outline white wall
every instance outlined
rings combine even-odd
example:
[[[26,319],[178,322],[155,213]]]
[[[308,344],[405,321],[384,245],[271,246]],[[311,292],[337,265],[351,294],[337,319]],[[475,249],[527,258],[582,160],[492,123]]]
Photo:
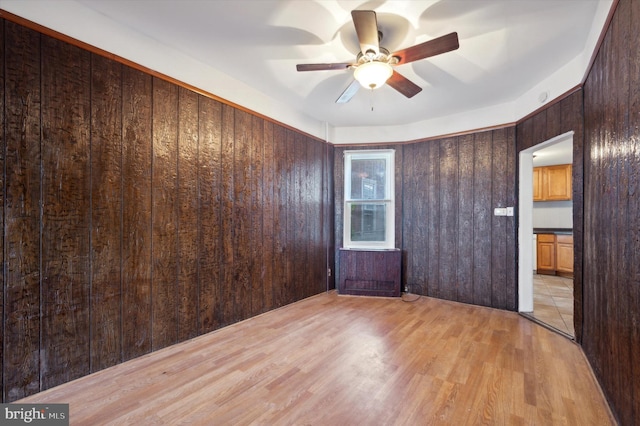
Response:
[[[544,201],[540,202],[534,202],[533,211],[533,228],[573,228],[572,213],[572,201]]]

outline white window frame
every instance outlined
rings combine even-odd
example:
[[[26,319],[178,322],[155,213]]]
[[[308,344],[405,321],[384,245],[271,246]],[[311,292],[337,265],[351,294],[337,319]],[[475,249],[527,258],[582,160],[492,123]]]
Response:
[[[382,250],[395,248],[395,190],[394,185],[395,167],[394,163],[395,157],[395,149],[381,149],[379,150],[357,150],[344,152],[344,176],[343,231],[343,247],[349,249],[374,249]],[[385,192],[383,199],[351,199],[351,174],[352,169],[351,164],[353,160],[363,160],[366,159],[383,159],[386,161]],[[385,236],[384,241],[351,241],[351,218],[350,209],[352,204],[381,204],[385,205]]]

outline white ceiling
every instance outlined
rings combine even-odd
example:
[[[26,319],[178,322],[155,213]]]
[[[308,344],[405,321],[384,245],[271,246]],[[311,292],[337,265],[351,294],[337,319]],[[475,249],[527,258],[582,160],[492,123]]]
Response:
[[[573,164],[573,134],[570,134],[565,137],[560,139],[553,143],[545,146],[537,151],[533,152],[533,166],[535,167],[565,164]]]
[[[514,122],[550,100],[581,83],[613,0],[374,0],[370,1],[336,0],[0,0],[1,8],[121,56],[314,135],[336,143],[410,140]],[[383,37],[381,45],[393,52],[456,31],[461,42],[458,50],[396,67],[397,71],[424,89],[410,100],[388,86],[372,91],[361,89],[348,104],[336,104],[335,100],[352,81],[352,71],[296,72],[296,63],[347,62],[354,60],[359,48],[350,13],[354,9],[375,10]]]

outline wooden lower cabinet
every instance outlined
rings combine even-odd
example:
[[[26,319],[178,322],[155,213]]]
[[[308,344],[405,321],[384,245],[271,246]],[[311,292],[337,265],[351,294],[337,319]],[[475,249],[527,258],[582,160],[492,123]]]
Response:
[[[556,266],[556,240],[554,234],[537,234],[537,249],[536,253],[537,261],[537,273],[542,274],[555,274]]]
[[[543,274],[573,276],[573,236],[562,234],[537,234],[537,247],[536,251],[537,261],[536,269],[538,274]]]
[[[574,256],[573,253],[573,236],[569,235],[556,235],[556,273],[572,275],[573,271]]]
[[[340,249],[339,257],[338,294],[396,297],[400,297],[401,293],[401,253],[400,249],[388,250],[360,250]]]

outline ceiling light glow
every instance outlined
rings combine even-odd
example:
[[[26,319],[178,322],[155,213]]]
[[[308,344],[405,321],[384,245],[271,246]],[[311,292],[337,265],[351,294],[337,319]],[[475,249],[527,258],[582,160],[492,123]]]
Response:
[[[370,62],[365,62],[357,67],[354,72],[354,78],[364,87],[368,89],[376,89],[384,85],[386,81],[390,78],[393,73],[393,69],[387,62],[372,61]]]

